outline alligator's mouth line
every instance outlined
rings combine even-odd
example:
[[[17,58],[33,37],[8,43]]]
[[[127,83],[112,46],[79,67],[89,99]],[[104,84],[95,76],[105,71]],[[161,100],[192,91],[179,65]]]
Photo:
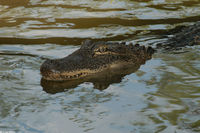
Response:
[[[81,78],[86,76],[86,75],[94,73],[96,71],[92,71],[89,69],[82,69],[84,70],[69,72],[49,72],[46,77],[44,74],[43,78],[47,80],[53,80],[51,81],[56,80],[56,81],[71,80]]]

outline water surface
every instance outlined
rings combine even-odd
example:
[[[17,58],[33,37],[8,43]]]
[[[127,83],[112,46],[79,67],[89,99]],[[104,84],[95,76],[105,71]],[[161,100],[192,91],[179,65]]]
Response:
[[[117,82],[110,83],[103,90],[99,90],[92,82],[82,82],[75,87],[70,89],[63,89],[62,92],[47,93],[40,84],[41,76],[39,70],[42,63],[48,58],[53,59],[63,57],[71,53],[79,48],[82,41],[86,39],[112,41],[123,41],[137,43],[144,45],[155,44],[166,39],[159,35],[167,30],[175,27],[179,25],[189,25],[200,20],[200,0],[194,0],[104,0],[100,1],[94,0],[35,0],[3,1],[0,1],[0,100],[0,131],[9,131],[15,133],[28,133],[64,133],[68,132],[107,133],[153,133],[157,132],[166,133],[183,133],[200,132],[200,61],[199,46],[185,48],[181,51],[166,53],[159,52],[153,55],[153,59],[149,60],[136,71],[124,76]]]

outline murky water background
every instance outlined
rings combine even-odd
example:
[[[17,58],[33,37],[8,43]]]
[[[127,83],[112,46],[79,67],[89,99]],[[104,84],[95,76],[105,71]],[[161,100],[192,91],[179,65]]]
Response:
[[[157,132],[168,133],[183,133],[200,132],[200,46],[186,48],[182,51],[189,51],[180,54],[176,53],[156,53],[153,58],[140,67],[136,72],[125,76],[121,82],[111,84],[104,90],[98,90],[91,82],[85,82],[72,89],[59,93],[52,94],[44,91],[40,84],[41,76],[39,70],[41,63],[47,58],[59,58],[68,55],[80,47],[80,42],[85,39],[116,41],[138,42],[145,45],[161,41],[160,33],[166,30],[182,24],[187,25],[200,20],[200,0],[103,0],[101,1],[93,0],[2,0],[0,2],[0,93],[0,132],[5,131],[31,133],[59,133],[74,132],[79,133],[83,132],[94,133],[153,133]]]

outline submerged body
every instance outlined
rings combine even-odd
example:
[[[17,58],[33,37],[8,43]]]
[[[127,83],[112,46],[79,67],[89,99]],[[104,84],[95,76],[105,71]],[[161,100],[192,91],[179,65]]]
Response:
[[[70,80],[77,79],[104,71],[105,70],[112,69],[112,68],[128,66],[139,64],[144,64],[146,60],[150,59],[154,51],[151,47],[146,48],[143,46],[135,45],[131,44],[127,45],[124,43],[99,42],[93,42],[89,40],[87,40],[82,44],[81,48],[76,51],[68,56],[60,59],[50,60],[45,61],[42,65],[40,70],[42,75],[43,79],[47,80],[56,81]]]
[[[170,35],[170,37],[163,43],[161,45],[160,43],[158,48],[161,47],[162,47],[168,50],[172,50],[181,48],[187,46],[200,45],[200,22],[196,22],[195,24],[187,26],[178,26],[177,28],[167,31],[167,34]],[[171,36],[172,35],[172,38]]]

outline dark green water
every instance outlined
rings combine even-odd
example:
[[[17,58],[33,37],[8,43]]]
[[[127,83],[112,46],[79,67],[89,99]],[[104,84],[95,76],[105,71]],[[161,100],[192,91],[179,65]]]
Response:
[[[195,133],[200,132],[200,46],[184,48],[181,52],[163,53],[159,52],[155,54],[152,59],[148,61],[136,71],[125,76],[119,82],[107,83],[105,90],[97,90],[98,87],[89,82],[83,82],[72,88],[59,93],[47,93],[40,84],[41,76],[39,70],[41,65],[46,58],[59,58],[68,55],[80,47],[80,42],[86,39],[116,41],[124,41],[138,43],[145,45],[162,41],[159,35],[164,31],[179,25],[188,25],[200,20],[200,0],[104,0],[100,1],[94,0],[7,0],[1,0],[0,3],[0,109],[0,132],[18,133],[80,133],[84,132],[91,133],[177,133]]]

